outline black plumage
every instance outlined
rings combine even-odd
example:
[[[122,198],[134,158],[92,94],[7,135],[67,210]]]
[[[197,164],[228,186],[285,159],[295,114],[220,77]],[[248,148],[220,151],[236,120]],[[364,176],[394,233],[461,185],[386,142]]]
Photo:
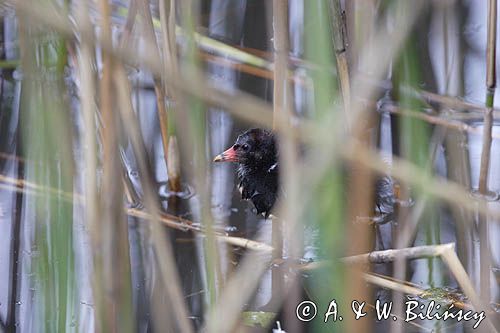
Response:
[[[215,162],[234,162],[238,164],[237,169],[237,174],[239,181],[239,188],[243,199],[252,201],[256,209],[258,214],[263,213],[267,219],[277,199],[279,187],[279,171],[277,139],[275,135],[271,132],[263,129],[253,128],[239,135],[235,143],[229,148],[214,159]],[[392,212],[397,201],[397,197],[394,192],[395,183],[389,176],[383,176],[377,179],[375,186],[375,204],[380,214],[385,215],[392,218]]]
[[[273,133],[262,129],[255,128],[247,131],[238,136],[235,144],[214,159],[215,162],[234,162],[238,163],[237,170],[237,174],[239,181],[239,188],[243,199],[252,201],[256,209],[258,214],[263,213],[267,219],[275,203],[277,197],[279,182],[279,172],[277,142]]]

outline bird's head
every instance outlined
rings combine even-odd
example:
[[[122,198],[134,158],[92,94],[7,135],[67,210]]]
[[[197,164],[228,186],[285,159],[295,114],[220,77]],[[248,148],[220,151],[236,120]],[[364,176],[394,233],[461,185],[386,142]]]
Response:
[[[239,135],[234,145],[215,157],[214,162],[235,162],[246,165],[256,167],[265,167],[276,163],[277,155],[276,145],[274,136],[272,132],[263,129],[253,128]]]

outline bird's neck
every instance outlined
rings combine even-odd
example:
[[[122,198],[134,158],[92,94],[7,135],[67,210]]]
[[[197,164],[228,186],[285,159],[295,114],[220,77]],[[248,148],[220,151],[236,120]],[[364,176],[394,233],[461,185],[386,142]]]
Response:
[[[257,174],[262,173],[267,173],[270,168],[277,163],[276,162],[271,160],[261,163],[240,164],[238,167],[238,174],[241,175]]]

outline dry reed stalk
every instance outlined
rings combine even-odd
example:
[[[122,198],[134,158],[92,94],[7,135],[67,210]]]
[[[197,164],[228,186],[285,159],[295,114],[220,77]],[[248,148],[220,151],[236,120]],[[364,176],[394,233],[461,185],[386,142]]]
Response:
[[[168,168],[168,156],[169,146],[168,137],[169,139],[168,130],[168,122],[167,111],[165,105],[165,90],[160,79],[162,76],[154,76],[154,88],[156,96],[157,106],[158,120],[160,124],[160,130],[164,155],[165,164],[170,177],[170,168]],[[152,17],[148,0],[139,0],[141,3],[141,11],[143,19],[143,27],[148,44],[155,46],[152,48],[153,56],[157,59],[161,59],[161,57],[153,25]],[[169,177],[170,190],[176,192],[180,192],[180,180],[177,176],[175,180]]]
[[[467,273],[463,267],[454,250],[455,249],[446,249],[441,255],[441,257],[448,267],[453,274],[456,280],[465,294],[468,298],[472,304],[476,311],[485,311],[489,310],[489,297],[486,304],[482,302],[482,299],[478,297],[471,282]],[[485,323],[489,329],[484,328],[484,323],[479,332],[499,332],[488,316],[485,316]]]
[[[328,163],[325,163],[326,166]],[[392,43],[391,45],[393,45]],[[434,191],[436,191],[435,189]],[[447,193],[446,195],[448,195]],[[460,196],[459,195],[459,197],[460,197]]]
[[[177,49],[175,30],[176,30],[176,19],[175,15],[176,7],[175,0],[160,0],[160,25],[162,34],[163,54],[163,65],[166,68],[165,73],[172,73],[172,75],[176,75],[178,70]],[[175,99],[175,92],[173,91],[166,85],[165,87],[166,91],[166,96],[168,96]]]
[[[273,129],[278,121],[277,119],[286,119],[285,116],[289,91],[287,77],[288,66],[287,57],[289,48],[288,17],[288,0],[272,0],[273,30],[274,73],[273,90]],[[277,219],[272,222],[272,229],[273,259],[282,258],[283,254],[283,220]],[[277,268],[272,270],[272,297],[274,301],[276,295],[283,295],[284,285],[284,275],[281,269]]]
[[[99,206],[98,202],[97,179],[96,180],[98,163],[97,156],[97,133],[95,117],[96,111],[95,88],[96,90],[92,66],[94,55],[94,49],[92,44],[83,41],[80,47],[78,57],[78,74],[80,78],[80,89],[79,94],[84,122],[83,138],[84,146],[84,163],[86,171],[84,177],[85,180],[83,202],[85,203],[84,213],[85,215],[84,219],[90,235],[95,239],[99,233],[98,222],[98,216]],[[90,19],[87,3],[84,1],[77,3],[75,16],[77,24],[88,29],[92,25]],[[92,290],[94,295],[102,292],[99,280],[100,269],[94,268],[93,275],[91,280],[93,284]],[[99,313],[102,306],[99,302],[95,302],[96,304],[94,311]],[[95,322],[99,323],[97,315]]]
[[[230,93],[214,88],[212,84],[198,72],[193,71],[186,76],[175,76],[167,69],[165,77],[166,84],[203,100],[207,103],[216,105],[224,108],[233,114],[242,119],[267,127],[272,123],[272,109],[267,103],[257,98],[245,93],[235,92]],[[141,63],[155,75],[161,75],[163,69],[159,60],[152,57],[139,56],[134,48],[128,48],[116,50],[112,47],[112,44],[102,39],[102,37],[96,38],[90,30],[75,29],[81,34],[82,39],[90,43],[99,43],[103,49],[111,54],[117,59],[132,66]],[[17,10],[42,24],[52,28],[64,35],[73,38],[75,30],[71,22],[67,18],[51,12],[44,7],[34,10],[32,6],[28,6],[25,2],[18,0],[9,1],[14,4]],[[153,46],[145,42],[145,48],[147,49]],[[277,124],[278,129],[282,127],[281,120]]]
[[[464,101],[464,100],[457,97],[442,95],[430,92],[423,90],[419,90],[421,91],[415,92],[416,95],[421,97],[425,102],[430,103],[436,103],[449,109],[468,111],[468,112],[472,111],[483,112],[481,113],[487,112],[488,108],[483,105],[476,104],[471,102]],[[500,111],[497,109],[493,109],[496,111]]]
[[[153,179],[147,164],[147,160],[136,118],[132,106],[129,83],[123,68],[118,65],[114,79],[117,87],[120,115],[126,131],[130,137],[134,153],[137,160],[141,182],[144,189],[144,203],[151,216],[151,236],[155,251],[156,261],[160,271],[164,289],[165,289],[170,300],[170,309],[175,317],[176,321],[169,321],[178,332],[193,332],[192,326],[188,319],[188,312],[181,289],[172,249],[170,244],[164,236],[159,217],[160,210],[153,186]]]
[[[230,97],[224,92],[208,88],[202,84],[200,85],[196,84],[204,80],[195,74],[192,85],[182,84],[177,84],[177,86],[201,98],[207,97],[204,99],[227,108],[229,112],[244,119],[266,126],[270,123],[270,112],[266,103],[245,94],[237,94],[237,96]],[[34,11],[23,3],[16,0],[14,2],[19,10],[29,15],[30,17],[56,29],[62,33],[71,36],[72,31],[69,27],[67,22],[56,17],[52,20],[47,18],[47,13],[42,9],[38,11]],[[436,188],[432,182],[424,191],[432,191],[437,195],[452,202],[463,203],[468,195],[461,189],[458,195],[452,195],[449,193],[443,193],[442,188]],[[325,168],[329,166],[329,162],[335,154],[335,149],[332,150],[322,150],[321,156],[317,156],[317,160],[313,164],[321,167],[319,169],[315,169],[312,179],[318,177]],[[117,58],[132,62],[138,58],[136,54],[129,50],[122,52],[115,52],[114,54]],[[308,134],[314,131],[306,126],[307,130],[299,135],[305,138],[318,137],[324,137],[324,130],[318,129],[316,135]],[[161,71],[151,59],[143,59],[151,70]],[[95,41],[95,37],[82,31],[84,37],[91,41]],[[401,172],[401,178],[411,180],[411,175],[405,172]],[[498,215],[490,207],[488,210],[492,216]],[[103,49],[112,50],[106,43],[103,43]],[[317,142],[317,139],[312,139],[311,142]],[[402,40],[399,34],[397,40]],[[180,77],[178,81],[183,80]],[[481,213],[487,213],[485,210]]]
[[[388,289],[402,293],[406,294],[419,296],[425,291],[421,289],[413,287],[400,283],[375,275],[368,273],[364,273],[363,277],[365,281],[383,288]]]
[[[288,251],[287,255],[293,258],[300,258],[303,254],[302,223],[297,208],[302,201],[298,182],[296,181],[299,177],[301,164],[298,157],[298,140],[292,136],[293,131],[292,120],[294,116],[293,111],[293,94],[290,86],[292,74],[289,69],[290,34],[289,30],[288,5],[288,0],[272,0],[273,30],[269,32],[273,37],[274,75],[273,109],[274,128],[280,122],[284,124],[281,130],[283,139],[279,143],[280,154],[279,159],[282,186],[287,195],[281,202],[278,208],[280,219],[273,220],[273,247],[280,246],[279,250],[273,253],[273,259],[281,259],[283,255],[283,239],[286,240]],[[272,272],[272,299],[269,303],[277,312],[286,297],[286,302],[283,306],[286,321],[291,323],[296,319],[291,317],[295,312],[294,308],[300,301],[300,290],[296,275],[288,275],[288,281],[284,280],[284,268],[280,266],[275,266]]]
[[[441,116],[435,116],[427,114],[421,112],[417,112],[409,110],[402,109],[396,106],[389,105],[383,107],[381,111],[399,115],[411,117],[417,119],[436,125],[452,129],[459,131],[477,135],[481,135],[483,131],[475,127],[469,125],[463,122],[447,119]],[[491,137],[496,139],[500,139],[500,134],[496,134],[492,133]]]
[[[240,261],[239,268],[226,284],[224,289],[217,301],[216,306],[211,309],[207,317],[205,326],[202,331],[217,333],[230,333],[237,324],[240,315],[247,300],[251,298],[260,281],[262,275],[269,269],[270,257],[248,254]],[[223,313],[224,320],[220,320]]]
[[[330,12],[332,27],[332,32],[333,44],[336,58],[337,70],[340,82],[344,105],[344,109],[346,122],[348,129],[350,124],[349,114],[351,97],[349,71],[347,57],[347,37],[346,35],[347,29],[343,18],[340,0],[330,0]]]
[[[100,112],[102,116],[103,180],[99,211],[102,218],[92,229],[94,231],[91,235],[93,247],[94,268],[96,273],[93,287],[95,307],[96,331],[112,331],[117,330],[125,332],[132,331],[133,322],[130,292],[131,284],[129,257],[123,257],[122,253],[129,253],[128,232],[124,217],[122,206],[123,187],[121,181],[115,181],[116,171],[120,169],[120,158],[118,153],[119,141],[118,143],[119,131],[117,124],[117,118],[113,107],[114,89],[112,81],[114,70],[114,62],[110,53],[103,49],[102,60],[102,77],[99,84]],[[100,29],[103,41],[112,45],[111,23],[110,18],[111,12],[108,0],[99,0],[100,20]]]
[[[72,196],[68,193],[44,187],[18,179],[7,177],[0,175],[0,182],[3,181],[7,184],[0,183],[0,189],[3,189],[29,195],[42,195],[45,191],[49,190],[53,195],[57,195],[70,202],[74,201],[79,204],[85,204],[86,197],[76,193]],[[194,224],[192,221],[166,213],[159,214],[159,220],[164,226],[184,232],[189,231],[195,232],[201,236],[205,236],[207,232],[202,228]],[[214,236],[218,239],[227,243],[243,248],[260,252],[272,252],[272,247],[264,243],[240,237],[227,236],[225,232],[214,231]],[[125,208],[124,212],[129,216],[147,220],[152,220],[152,215],[140,209],[132,208]]]
[[[175,77],[179,76],[178,70],[177,49],[175,32],[176,24],[176,14],[175,16],[176,7],[175,0],[160,0],[160,21],[163,49],[162,55],[164,71],[162,71],[162,79],[165,83],[165,76],[168,72]],[[180,178],[180,155],[178,142],[174,133],[170,133],[167,150],[165,151],[167,155],[167,169],[170,188],[178,193],[181,189]],[[175,88],[167,84],[164,84],[164,95],[177,103],[182,109],[185,104],[182,97]],[[168,131],[168,115],[164,113],[164,121],[166,133]],[[174,106],[170,106],[170,112],[174,112]]]
[[[362,129],[361,124],[363,123],[362,118],[367,110],[361,103],[357,102],[351,104],[351,110],[350,114],[354,128],[350,136],[344,137],[343,122],[336,123],[334,117],[330,117],[323,122],[321,127],[316,129],[312,140],[318,148],[315,154],[309,158],[310,165],[315,166],[304,173],[310,176],[309,182],[316,185],[336,160],[336,158],[342,148],[338,143],[342,143],[342,147],[349,146],[350,140],[357,136],[358,131]],[[373,38],[373,42],[368,45],[367,49],[361,52],[360,66],[366,69],[376,78],[382,77],[389,64],[392,57],[402,45],[407,35],[410,31],[413,25],[425,6],[425,2],[420,2],[412,3],[410,11],[408,2],[401,2],[400,5],[406,7],[401,11],[405,14],[395,17],[394,26],[402,27],[390,34],[382,27],[378,27],[377,32]],[[357,73],[352,80],[352,86],[357,86],[356,93],[357,99],[372,99],[375,93],[375,89],[366,83],[363,74]],[[326,150],[322,141],[326,137],[332,137],[330,145]]]
[[[388,50],[391,55],[401,44],[412,25],[415,21],[415,17],[420,13],[422,6],[418,3],[415,9],[406,13],[412,13],[407,16],[398,17],[403,28],[398,31],[394,37],[390,40],[382,34],[376,35],[377,39],[381,44],[375,43],[375,45],[384,47],[383,51],[379,48],[374,52],[370,53],[370,59],[364,59],[367,63],[372,65],[374,72],[379,75],[382,73],[382,69],[388,64],[388,57],[382,58],[387,60],[384,64],[375,66],[373,59],[381,60],[373,54],[381,54]],[[316,181],[323,175],[325,170],[330,166],[331,160],[335,159],[337,153],[336,149],[330,149],[326,152],[318,148],[318,153],[322,156],[314,156],[318,158],[311,163],[315,166],[315,170],[307,174],[306,178],[311,178],[311,183],[316,185]],[[324,137],[332,137],[332,131],[335,138],[340,137],[341,130],[343,123],[332,124],[333,116],[325,123],[323,123],[323,131],[318,131],[315,136],[320,143]],[[238,273],[245,274],[243,273],[252,274],[254,268],[242,267]],[[353,114],[354,119],[357,119],[363,111],[359,106]],[[361,87],[360,91],[369,96],[373,93],[366,87]],[[224,303],[232,305],[240,304],[238,299],[230,302]],[[209,323],[214,323],[216,317],[211,317],[213,321],[209,321]],[[230,311],[235,311],[235,306],[232,309],[228,307]],[[298,207],[299,216],[302,208]],[[219,328],[216,326],[209,326],[212,328]],[[359,76],[357,81],[361,82]],[[320,163],[315,164],[316,160]],[[387,39],[385,43],[383,39]],[[327,131],[329,133],[322,133]]]
[[[90,44],[84,42],[80,46],[80,50],[78,58],[78,65],[81,87],[79,94],[81,103],[81,111],[83,115],[84,123],[85,128],[83,132],[84,140],[84,150],[85,170],[87,171],[85,175],[85,190],[84,194],[86,218],[86,224],[90,229],[94,228],[97,221],[97,181],[96,176],[97,164],[97,149],[95,113],[95,85],[93,72],[92,68],[94,49]],[[91,23],[86,2],[79,2],[77,12],[75,16],[79,25],[87,27],[91,26]]]
[[[179,145],[177,140],[177,136],[171,135],[168,140],[167,161],[167,168],[170,187],[171,191],[177,192],[181,192],[181,181],[180,183],[181,167]]]
[[[353,265],[384,264],[393,262],[397,259],[410,260],[441,256],[443,252],[449,249],[449,248],[454,249],[454,243],[446,243],[448,244],[434,245],[420,246],[396,249],[392,249],[379,251],[374,251],[367,253],[340,258],[340,261],[346,264]],[[327,265],[330,265],[334,262],[320,261],[307,263],[298,266],[298,269],[308,271],[318,269]]]
[[[236,237],[226,236],[217,235],[216,238],[229,244],[234,245],[239,247],[253,250],[258,252],[271,253],[273,252],[274,248],[264,243],[259,242],[252,240],[240,237]]]
[[[455,247],[454,243],[447,243],[449,244],[420,246],[405,248],[384,250],[382,251],[375,251],[368,253],[347,257],[340,259],[347,264],[379,264],[392,262],[396,260],[396,258],[401,258],[405,260],[409,260],[440,256],[441,256],[443,252],[449,249],[454,249]]]
[[[375,186],[374,175],[371,169],[356,162],[349,164],[349,177],[347,185],[348,198],[347,203],[347,217],[346,236],[350,241],[346,243],[346,254],[364,253],[372,250],[374,245],[373,230],[372,225],[356,223],[360,216],[374,216],[374,204]],[[365,299],[366,295],[370,295],[370,291],[369,287],[362,278],[365,267],[353,266],[347,267],[346,274],[346,299]],[[365,129],[357,133],[359,142],[362,142],[364,146],[368,147],[372,146],[370,129],[373,125],[373,113],[367,115],[365,122]],[[346,327],[346,331],[354,331],[365,332],[369,331],[369,323],[366,321],[361,321],[348,317]]]
[[[479,193],[486,196],[488,192],[488,178],[490,165],[493,119],[492,110],[494,103],[494,96],[496,84],[496,55],[497,21],[497,0],[488,0],[488,23],[486,72],[487,70],[486,85],[487,90],[486,103],[487,111],[484,116],[483,129],[483,137],[479,181]],[[490,281],[490,268],[491,262],[490,253],[488,223],[488,219],[481,215],[478,222],[479,226],[480,248],[480,288],[481,298],[489,301],[491,296]],[[487,203],[481,202],[479,206],[486,208]]]
[[[261,242],[256,241],[240,237],[228,236],[223,232],[214,231],[213,234],[216,239],[232,245],[251,250],[265,253],[267,252],[272,253],[273,247]],[[184,231],[192,231],[198,234],[198,235],[206,237],[207,231],[198,226],[194,226],[192,222],[175,216],[170,214],[162,213],[159,217],[159,221],[163,223],[164,225],[177,230]],[[151,214],[143,211],[132,208],[128,208],[126,211],[130,216],[134,216],[146,220],[151,220]]]
[[[131,0],[129,10],[127,14],[126,23],[125,23],[120,42],[120,48],[124,48],[128,47],[128,43],[132,34],[138,10],[138,6],[137,1],[139,0]]]
[[[229,92],[218,89],[198,71],[194,70],[183,76],[175,76],[166,69],[165,83],[183,92],[203,100],[207,104],[221,107],[240,119],[254,123],[268,129],[272,121],[272,108],[265,102],[247,93],[236,91]],[[138,55],[134,48],[126,48],[118,50],[114,49],[111,44],[99,37],[94,36],[91,31],[74,28],[72,22],[58,13],[53,13],[42,7],[35,10],[24,2],[19,0],[9,0],[10,3],[14,4],[17,10],[38,22],[49,27],[70,38],[74,38],[74,32],[80,33],[82,39],[90,43],[99,43],[103,49],[113,55],[116,59],[132,66],[141,63],[155,75],[161,75],[163,69],[159,59]],[[321,137],[313,134],[318,132],[310,129],[307,121],[303,121],[292,134],[297,137],[303,135],[305,139],[312,137]],[[279,118],[275,127],[280,131],[286,124]],[[145,43],[146,49],[154,46]],[[305,131],[309,135],[300,134]]]

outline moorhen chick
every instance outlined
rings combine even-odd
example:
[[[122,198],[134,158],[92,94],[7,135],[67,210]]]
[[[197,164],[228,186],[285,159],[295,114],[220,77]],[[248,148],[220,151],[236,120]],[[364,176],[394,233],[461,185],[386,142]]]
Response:
[[[239,189],[244,200],[251,200],[257,211],[257,215],[263,213],[267,219],[277,197],[279,179],[278,156],[277,143],[273,133],[264,129],[254,128],[239,135],[234,145],[222,153],[215,157],[214,162],[233,162],[238,163],[237,172],[239,180]]]
[[[233,162],[238,163],[237,172],[239,180],[239,189],[244,200],[251,200],[257,211],[257,215],[263,213],[267,219],[277,198],[279,185],[278,149],[276,136],[271,132],[263,129],[253,128],[239,135],[234,145],[214,158],[214,162]],[[377,177],[375,185],[375,201],[376,207],[384,220],[391,220],[393,216],[394,206],[397,202],[398,197],[394,191],[396,183],[388,176],[381,176]]]

